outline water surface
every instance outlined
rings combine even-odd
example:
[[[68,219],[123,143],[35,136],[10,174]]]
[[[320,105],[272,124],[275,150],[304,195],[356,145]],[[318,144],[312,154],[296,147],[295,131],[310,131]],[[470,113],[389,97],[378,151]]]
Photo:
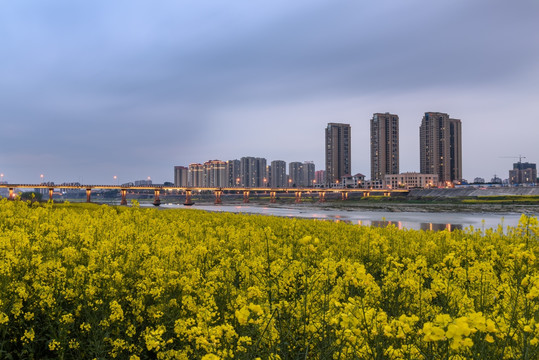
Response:
[[[495,229],[500,225],[504,227],[517,225],[521,215],[520,213],[499,213],[441,212],[421,212],[405,211],[399,212],[377,211],[369,211],[361,209],[338,209],[307,207],[282,207],[244,204],[238,205],[226,205],[196,204],[190,207],[174,204],[163,204],[162,207],[169,208],[175,208],[196,209],[217,212],[226,212],[269,215],[293,218],[305,218],[336,221],[341,221],[368,226],[382,226],[393,225],[399,228],[422,230],[464,229],[472,226],[477,229],[485,230],[490,228]]]

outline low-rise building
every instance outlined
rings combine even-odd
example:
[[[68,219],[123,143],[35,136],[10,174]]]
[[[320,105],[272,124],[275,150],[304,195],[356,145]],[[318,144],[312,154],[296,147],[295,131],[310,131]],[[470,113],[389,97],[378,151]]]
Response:
[[[384,187],[384,180],[378,179],[372,179],[370,180],[365,180],[363,183],[363,188],[368,189],[383,189]]]
[[[513,164],[513,170],[509,170],[509,181],[511,185],[532,185],[536,184],[537,180],[537,169],[535,163],[524,163],[520,162]]]
[[[365,175],[358,173],[359,174],[351,175],[347,175],[343,176],[342,181],[343,186],[346,188],[359,188],[363,187],[365,180]]]
[[[384,177],[384,187],[391,189],[399,189],[422,188],[426,188],[437,187],[439,182],[438,175],[436,174],[424,174],[413,172],[406,172],[408,173],[394,174],[389,174]]]

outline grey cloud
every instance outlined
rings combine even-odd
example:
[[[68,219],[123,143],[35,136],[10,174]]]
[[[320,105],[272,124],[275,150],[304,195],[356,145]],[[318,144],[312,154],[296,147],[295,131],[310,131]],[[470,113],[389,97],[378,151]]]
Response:
[[[136,164],[136,158],[147,163],[164,155],[187,163],[196,148],[196,157],[218,157],[214,150],[226,146],[227,139],[207,135],[226,122],[257,123],[256,110],[284,104],[313,104],[330,99],[376,96],[382,99],[412,93],[426,94],[432,89],[432,98],[424,98],[425,106],[449,103],[436,98],[439,89],[457,93],[463,89],[499,88],[520,82],[530,87],[529,74],[537,74],[539,54],[538,24],[539,4],[532,1],[507,2],[502,0],[454,1],[305,1],[291,3],[285,1],[217,3],[209,1],[193,2],[164,1],[157,3],[134,1],[97,1],[89,3],[54,1],[45,3],[21,2],[5,5],[0,15],[0,45],[4,51],[0,59],[0,104],[5,119],[9,119],[9,134],[0,134],[2,150],[8,153],[38,153],[45,148],[55,160],[70,152],[74,155],[67,162],[75,165],[81,157],[91,155],[98,162]],[[235,119],[223,116],[223,111],[253,107],[249,116]],[[322,132],[324,121],[334,121],[330,110],[313,124]],[[312,124],[303,107],[294,117],[300,124]],[[212,154],[199,145],[212,140]]]

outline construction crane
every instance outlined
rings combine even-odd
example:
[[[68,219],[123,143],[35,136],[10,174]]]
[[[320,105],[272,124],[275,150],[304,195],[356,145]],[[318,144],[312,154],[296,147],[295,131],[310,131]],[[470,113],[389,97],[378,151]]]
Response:
[[[518,156],[502,156],[499,158],[511,158],[515,159],[518,158],[519,160],[519,167],[522,162],[523,157],[525,160],[526,158],[526,156],[520,155]]]

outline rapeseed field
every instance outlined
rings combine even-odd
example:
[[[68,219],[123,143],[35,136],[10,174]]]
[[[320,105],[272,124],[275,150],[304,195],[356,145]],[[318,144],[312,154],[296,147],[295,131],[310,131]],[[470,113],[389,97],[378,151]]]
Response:
[[[197,211],[144,209],[139,207],[73,206],[12,201],[0,200],[0,358],[67,359],[371,359],[537,359],[539,355],[539,274],[537,261],[539,226],[536,218],[523,216],[516,228],[481,231],[476,230],[431,232],[365,227],[343,223]]]

